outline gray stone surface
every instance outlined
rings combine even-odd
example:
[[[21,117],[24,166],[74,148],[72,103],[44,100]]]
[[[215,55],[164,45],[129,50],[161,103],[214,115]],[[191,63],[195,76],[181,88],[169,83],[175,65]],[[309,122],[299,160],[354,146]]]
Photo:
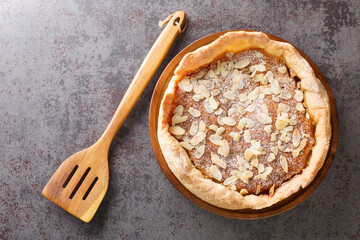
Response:
[[[0,239],[251,239],[360,239],[360,206],[359,175],[360,137],[360,66],[359,62],[360,42],[360,1],[248,1],[160,1],[156,2],[132,0],[115,1],[75,0],[60,1],[22,0],[0,0]],[[148,133],[148,112],[152,91],[161,72],[169,61],[184,47],[201,37],[218,31],[238,28],[259,30],[279,36],[294,44],[307,54],[320,67],[331,86],[337,103],[340,123],[340,136],[338,150],[332,166],[326,178],[314,193],[304,202],[292,210],[280,215],[262,220],[246,221],[228,219],[206,212],[184,198],[168,181],[158,165],[152,150]],[[106,196],[92,222],[87,225],[56,206],[41,195],[42,189],[62,161],[75,152],[90,145],[101,135],[140,64],[160,32],[157,22],[173,12],[182,9],[187,13],[188,30],[176,40],[168,55],[116,137],[110,152],[110,185]]]

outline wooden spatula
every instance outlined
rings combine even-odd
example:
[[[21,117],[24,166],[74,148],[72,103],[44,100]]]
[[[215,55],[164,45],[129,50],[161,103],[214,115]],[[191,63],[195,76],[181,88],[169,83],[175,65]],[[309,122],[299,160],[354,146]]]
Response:
[[[73,155],[63,162],[42,191],[42,194],[47,198],[70,213],[84,221],[88,222],[92,219],[100,204],[107,190],[109,182],[108,153],[111,143],[117,132],[144,90],[150,80],[158,68],[178,34],[183,30],[181,26],[185,26],[185,13],[182,11],[178,11],[168,17],[166,21],[168,23],[150,50],[139,69],[125,94],[112,119],[102,136],[94,145]]]

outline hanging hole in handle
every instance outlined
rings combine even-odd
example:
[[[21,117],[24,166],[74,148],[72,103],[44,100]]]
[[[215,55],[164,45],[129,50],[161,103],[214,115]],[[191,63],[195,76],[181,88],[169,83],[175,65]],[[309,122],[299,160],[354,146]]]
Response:
[[[180,21],[180,17],[178,17],[174,20],[173,24],[174,26],[178,25]]]

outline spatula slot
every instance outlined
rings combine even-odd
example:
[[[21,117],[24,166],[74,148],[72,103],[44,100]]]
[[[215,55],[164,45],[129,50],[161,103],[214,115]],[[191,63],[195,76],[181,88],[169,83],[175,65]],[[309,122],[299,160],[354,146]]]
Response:
[[[89,168],[91,167],[87,168],[82,177],[79,181],[78,183],[71,194],[69,198],[72,199],[81,185],[82,183],[85,179],[89,172],[91,168]]]
[[[87,200],[86,199],[94,186],[96,183],[98,179],[98,177],[95,177],[95,178],[84,195],[83,198],[83,200]]]
[[[63,185],[63,188],[67,188],[66,187],[75,173],[78,168],[78,165],[76,165],[73,169],[70,174],[66,180]]]

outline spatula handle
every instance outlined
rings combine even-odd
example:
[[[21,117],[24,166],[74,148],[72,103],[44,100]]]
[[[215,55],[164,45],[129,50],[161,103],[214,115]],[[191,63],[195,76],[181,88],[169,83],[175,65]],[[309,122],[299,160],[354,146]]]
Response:
[[[175,12],[169,21],[166,26],[157,39],[144,60],[135,76],[121,101],[113,117],[105,131],[97,143],[105,147],[110,147],[112,141],[116,134],[128,115],[143,92],[169,50],[180,30],[179,26],[185,26],[185,14],[183,11]]]

